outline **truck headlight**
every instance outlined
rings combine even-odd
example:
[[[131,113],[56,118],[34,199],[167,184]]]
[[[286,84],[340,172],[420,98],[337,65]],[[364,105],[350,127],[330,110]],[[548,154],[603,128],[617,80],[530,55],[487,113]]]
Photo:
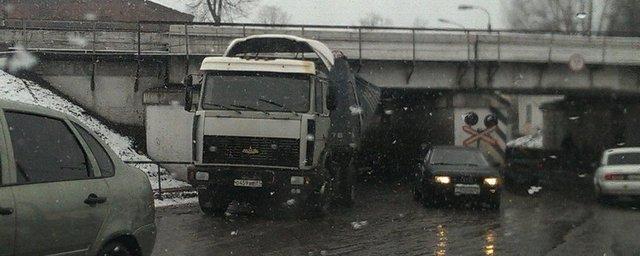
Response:
[[[207,172],[196,172],[195,177],[195,179],[201,181],[205,181],[209,180],[209,173]]]
[[[290,181],[292,185],[303,185],[304,183],[304,177],[302,176],[291,176]]]
[[[435,176],[435,181],[438,183],[445,184],[449,184],[451,181],[449,176]]]
[[[315,140],[315,136],[313,134],[309,134],[306,136],[306,140],[309,141],[313,141]]]
[[[484,179],[484,183],[490,186],[496,186],[498,183],[498,178],[491,177],[493,178],[486,178]]]

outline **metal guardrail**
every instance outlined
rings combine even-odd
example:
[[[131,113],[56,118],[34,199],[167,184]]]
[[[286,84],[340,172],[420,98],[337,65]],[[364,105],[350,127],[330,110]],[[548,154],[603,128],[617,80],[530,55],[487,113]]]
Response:
[[[157,169],[157,182],[158,188],[153,192],[156,192],[157,199],[163,200],[163,193],[181,192],[186,191],[192,191],[192,188],[187,189],[183,188],[176,188],[162,189],[161,169],[161,165],[170,165],[174,164],[179,165],[177,164],[183,165],[192,164],[192,162],[178,161],[124,161],[124,163],[133,165],[136,164],[151,164],[156,165]]]
[[[132,55],[139,63],[143,56],[170,55],[179,55],[189,57],[195,55],[212,55],[221,54],[230,39],[256,34],[277,32],[305,36],[319,36],[321,40],[345,40],[353,43],[351,50],[352,58],[361,61],[363,57],[363,51],[370,51],[365,43],[377,42],[383,33],[394,33],[390,42],[400,42],[408,44],[402,50],[407,52],[403,58],[415,62],[421,50],[416,45],[422,43],[433,35],[446,34],[434,42],[429,41],[425,43],[451,43],[466,44],[468,62],[477,61],[474,52],[480,42],[487,49],[497,49],[497,56],[489,59],[500,61],[501,45],[511,46],[526,42],[537,44],[549,48],[549,54],[560,45],[600,49],[604,57],[608,45],[621,44],[628,48],[639,41],[629,38],[601,36],[610,33],[620,34],[624,32],[606,31],[519,30],[513,29],[486,30],[480,29],[395,27],[387,26],[378,27],[368,26],[287,24],[233,23],[222,23],[167,21],[113,22],[98,21],[60,20],[26,20],[8,19],[0,22],[0,30],[9,30],[6,37],[30,50],[50,53],[100,55],[117,54]],[[67,41],[64,34],[55,34],[56,31],[72,32],[66,35],[78,35],[86,38],[86,45],[82,47],[71,45]],[[445,35],[459,35],[463,37],[449,37]],[[32,33],[32,31],[43,31],[43,33]],[[618,55],[627,53],[614,53]]]

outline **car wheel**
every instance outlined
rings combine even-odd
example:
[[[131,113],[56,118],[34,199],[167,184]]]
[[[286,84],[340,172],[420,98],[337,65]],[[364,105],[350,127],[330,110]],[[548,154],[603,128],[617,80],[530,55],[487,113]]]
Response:
[[[131,256],[136,255],[133,249],[127,247],[124,243],[116,241],[109,243],[102,248],[98,255],[101,256]]]
[[[229,202],[215,197],[210,194],[212,194],[210,190],[199,190],[198,193],[198,200],[200,208],[205,215],[216,216],[223,216],[227,209]]]
[[[423,205],[426,207],[437,207],[441,205],[443,200],[444,199],[439,198],[436,196],[432,195],[428,195],[422,194],[421,200]]]
[[[596,191],[596,200],[601,204],[609,204],[613,202],[617,197],[615,196],[603,194],[599,186],[596,186],[595,193]]]

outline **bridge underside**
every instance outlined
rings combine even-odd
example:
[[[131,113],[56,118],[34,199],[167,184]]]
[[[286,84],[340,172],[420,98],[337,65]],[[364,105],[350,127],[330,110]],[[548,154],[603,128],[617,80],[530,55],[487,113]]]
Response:
[[[497,91],[513,94],[583,94],[600,95],[606,93],[614,96],[620,94],[640,94],[640,67],[632,66],[588,65],[579,71],[573,71],[565,64],[529,63],[509,63],[487,62],[478,63],[468,62],[422,62],[380,61],[353,62],[354,69],[359,70],[360,75],[374,84],[388,88],[398,88],[448,90],[463,92],[490,91]]]

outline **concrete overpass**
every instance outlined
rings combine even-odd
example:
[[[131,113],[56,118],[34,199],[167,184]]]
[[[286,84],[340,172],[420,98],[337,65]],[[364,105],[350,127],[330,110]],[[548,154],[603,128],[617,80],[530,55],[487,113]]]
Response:
[[[354,66],[364,78],[377,85],[388,88],[406,88],[468,92],[495,91],[514,93],[557,94],[588,93],[596,95],[628,95],[640,93],[640,48],[640,38],[569,35],[553,33],[519,33],[512,31],[469,31],[386,27],[380,28],[332,26],[306,26],[302,25],[270,26],[255,24],[225,24],[219,26],[203,23],[168,23],[164,22],[116,23],[69,21],[10,21],[0,28],[0,38],[10,44],[22,46],[39,57],[40,61],[35,71],[56,88],[92,110],[99,112],[112,121],[129,124],[142,124],[144,116],[142,93],[147,89],[179,83],[186,73],[195,73],[203,56],[220,55],[232,39],[248,35],[273,33],[301,35],[325,42],[330,48],[341,51],[351,59]],[[576,69],[569,69],[568,62],[573,59]]]

